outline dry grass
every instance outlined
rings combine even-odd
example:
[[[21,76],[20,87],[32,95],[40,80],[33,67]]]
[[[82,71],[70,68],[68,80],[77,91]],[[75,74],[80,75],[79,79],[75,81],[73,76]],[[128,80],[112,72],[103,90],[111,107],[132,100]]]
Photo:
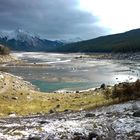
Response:
[[[33,87],[29,84],[20,79],[16,78],[16,77],[6,74],[3,76],[5,77],[0,79],[0,116],[6,116],[12,113],[14,113],[18,115],[27,115],[41,113],[47,113],[51,110],[56,111],[73,110],[77,111],[81,110],[92,109],[99,106],[107,105],[111,104],[118,103],[118,99],[106,98],[103,94],[105,90],[101,90],[91,91],[80,93],[42,93],[38,91],[35,91]]]
[[[4,116],[9,114],[11,113],[15,113],[19,115],[24,115],[40,113],[47,113],[51,110],[57,111],[72,110],[78,111],[79,110],[86,109],[97,106],[97,105],[106,100],[102,94],[97,94],[97,92],[90,91],[85,93],[65,93],[67,94],[61,93],[42,93],[38,91],[33,90],[33,88],[22,80],[15,77],[9,75],[5,75],[3,79],[0,80],[0,116]]]
[[[50,93],[42,93],[31,91],[27,93],[26,91],[21,91],[25,94],[21,95],[18,93],[14,94],[14,97],[17,97],[17,99],[11,99],[13,98],[13,94],[11,93],[5,93],[0,95],[0,103],[1,101],[0,108],[0,115],[7,115],[11,113],[15,113],[19,115],[24,115],[40,113],[46,113],[50,111],[51,110],[57,111],[72,110],[78,111],[78,110],[90,108],[99,105],[97,104],[104,101],[104,97],[100,95],[96,95],[89,93],[90,94],[85,93],[79,94],[66,94],[58,93],[60,94]],[[8,95],[6,94],[10,94],[6,97],[4,97],[4,95]]]

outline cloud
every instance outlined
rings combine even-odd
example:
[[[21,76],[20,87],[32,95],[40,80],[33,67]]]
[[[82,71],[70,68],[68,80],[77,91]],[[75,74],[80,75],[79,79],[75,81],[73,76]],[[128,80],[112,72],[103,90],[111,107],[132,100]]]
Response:
[[[93,38],[102,34],[105,34],[105,30],[97,26],[98,17],[92,15],[91,13],[83,11],[77,7],[79,3],[78,0],[0,0],[0,30],[15,30],[13,29],[21,28],[28,31],[39,35],[46,38],[57,39],[66,39],[71,38],[80,37],[84,39],[91,38]]]

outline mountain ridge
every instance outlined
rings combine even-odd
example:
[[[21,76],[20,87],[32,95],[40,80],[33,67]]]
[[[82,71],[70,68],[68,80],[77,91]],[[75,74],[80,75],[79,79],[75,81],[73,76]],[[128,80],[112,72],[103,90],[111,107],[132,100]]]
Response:
[[[66,44],[59,48],[59,51],[68,52],[131,52],[140,51],[140,28],[138,29],[131,30],[123,33],[114,34],[110,35],[102,36],[92,39],[82,41],[74,43]]]
[[[11,50],[18,51],[33,51],[38,52],[36,51],[53,52],[62,52],[60,53],[67,52],[65,53],[74,52],[135,52],[140,51],[140,28],[136,29],[135,29],[122,33],[114,34],[110,35],[102,36],[92,39],[86,40],[81,41],[81,40],[75,42],[75,41],[71,43],[72,42],[57,41],[59,40],[53,41],[45,39],[42,39],[38,36],[33,35],[23,31],[24,30],[17,30],[15,34],[14,33],[8,36],[9,35],[0,34],[0,44],[2,44],[10,47]]]

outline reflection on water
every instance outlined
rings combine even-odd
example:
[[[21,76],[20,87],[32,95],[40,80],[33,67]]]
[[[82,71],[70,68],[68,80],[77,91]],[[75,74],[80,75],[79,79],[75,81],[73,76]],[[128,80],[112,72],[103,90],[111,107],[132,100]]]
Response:
[[[91,88],[99,86],[103,83],[108,84],[112,84],[120,82],[129,81],[135,81],[140,75],[140,64],[137,62],[132,62],[125,60],[124,61],[120,60],[97,60],[92,58],[86,57],[79,57],[82,56],[86,56],[83,54],[67,54],[45,53],[35,53],[32,52],[28,53],[14,53],[14,55],[27,62],[27,63],[31,63],[48,64],[48,66],[46,67],[7,67],[3,69],[18,76],[22,76],[25,80],[27,80],[31,82],[39,87],[41,91],[45,91],[49,92],[58,90],[62,89],[73,90],[78,90]]]

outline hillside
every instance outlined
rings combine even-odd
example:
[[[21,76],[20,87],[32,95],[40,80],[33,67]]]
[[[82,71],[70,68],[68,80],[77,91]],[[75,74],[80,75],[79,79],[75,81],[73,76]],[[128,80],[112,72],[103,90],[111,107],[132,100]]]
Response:
[[[74,43],[63,45],[63,46],[58,48],[57,51],[62,52],[135,52],[140,51],[140,29],[137,29],[133,30],[123,33],[111,35],[99,37],[94,39],[83,41],[79,41],[81,42]]]

